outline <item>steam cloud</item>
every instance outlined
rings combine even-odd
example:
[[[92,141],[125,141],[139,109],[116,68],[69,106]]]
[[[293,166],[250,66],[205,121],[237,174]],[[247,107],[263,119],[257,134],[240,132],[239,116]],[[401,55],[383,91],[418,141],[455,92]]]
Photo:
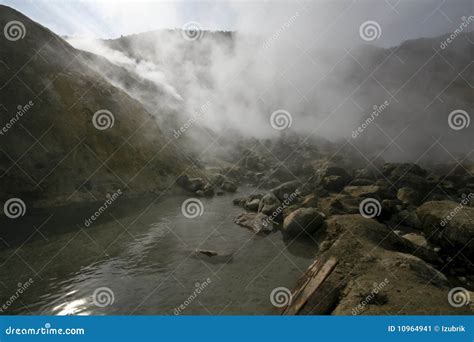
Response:
[[[368,3],[339,2],[335,4],[314,2],[300,4],[282,3],[225,3],[226,8],[236,14],[233,33],[211,33],[205,30],[199,40],[185,40],[179,30],[161,30],[123,38],[119,41],[69,38],[69,42],[76,47],[105,57],[111,62],[135,73],[157,85],[172,101],[166,101],[170,113],[178,115],[177,124],[182,124],[205,104],[210,103],[197,124],[220,134],[229,131],[249,137],[264,138],[279,136],[280,132],[272,127],[270,117],[277,110],[289,111],[292,121],[291,130],[304,136],[316,136],[335,141],[348,140],[366,150],[383,151],[393,159],[415,159],[432,144],[434,139],[447,136],[445,144],[449,148],[450,140],[460,152],[467,133],[457,133],[455,141],[445,118],[454,109],[466,109],[470,104],[451,97],[440,106],[437,102],[427,107],[431,99],[426,93],[410,91],[410,85],[398,84],[391,89],[390,78],[398,78],[398,68],[404,68],[403,63],[416,63],[389,52],[398,49],[382,49],[391,43],[406,40],[407,36],[387,10],[386,4],[373,6]],[[422,5],[408,4],[400,6],[398,20],[411,28],[411,37],[421,37],[426,31],[416,18],[430,13],[433,2]],[[381,28],[380,38],[369,44],[359,36],[360,25],[369,19],[378,22]],[[350,134],[371,115],[373,108],[387,101],[391,104],[354,142]],[[426,81],[432,81],[435,94],[450,82],[452,76],[424,75]],[[430,25],[432,34],[450,33],[439,18],[434,18]],[[459,2],[457,10],[469,10],[469,3]],[[146,107],[152,110],[160,100],[155,98]],[[388,62],[378,70],[375,66],[388,56]],[[123,84],[117,84],[135,96],[141,97]],[[417,50],[412,55],[420,58]],[[437,154],[432,150],[425,155]],[[427,51],[431,51],[431,46],[426,46]],[[155,115],[164,115],[156,110]],[[393,138],[400,139],[391,144]],[[455,50],[460,48],[453,44]]]

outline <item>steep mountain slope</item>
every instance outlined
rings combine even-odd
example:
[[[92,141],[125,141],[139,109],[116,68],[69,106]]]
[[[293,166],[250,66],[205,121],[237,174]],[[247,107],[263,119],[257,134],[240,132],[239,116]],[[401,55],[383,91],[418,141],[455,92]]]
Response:
[[[104,194],[121,189],[123,193],[130,195],[151,191],[163,190],[173,183],[175,178],[185,167],[183,160],[177,153],[173,142],[164,136],[154,117],[136,100],[120,89],[112,85],[102,76],[88,66],[91,56],[75,49],[58,36],[9,7],[0,6],[0,27],[11,26],[10,31],[0,37],[0,124],[3,128],[0,137],[0,185],[2,189],[2,202],[12,197],[20,198],[30,206],[59,205],[75,201],[91,201],[104,198]],[[104,59],[101,66],[115,68]],[[18,30],[19,36],[15,36],[15,25]]]

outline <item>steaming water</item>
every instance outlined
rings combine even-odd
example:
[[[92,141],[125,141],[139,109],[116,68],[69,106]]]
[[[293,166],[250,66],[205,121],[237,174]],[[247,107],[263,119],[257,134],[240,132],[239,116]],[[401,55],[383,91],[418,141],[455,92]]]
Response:
[[[6,220],[2,222],[2,243],[9,241],[10,247],[0,251],[1,292],[0,304],[7,303],[6,314],[47,314],[56,315],[79,314],[87,315],[118,314],[174,314],[175,308],[183,304],[182,314],[271,314],[276,312],[270,301],[270,293],[276,287],[283,286],[291,288],[297,279],[311,262],[316,246],[305,241],[284,242],[279,231],[264,237],[254,236],[252,232],[233,223],[233,218],[244,210],[232,205],[232,194],[203,200],[204,214],[194,219],[183,217],[180,206],[187,197],[181,196],[166,197],[153,203],[154,198],[144,198],[130,202],[115,203],[89,228],[84,227],[84,219],[92,214],[100,205],[56,210],[23,217],[20,229],[16,221],[14,233]],[[93,304],[93,293],[99,287],[109,287],[113,292],[114,304],[102,307]],[[231,262],[225,263],[218,259],[192,257],[192,251],[197,248],[214,250],[232,256]],[[8,299],[15,294],[20,283],[25,284],[31,276],[34,283],[13,300]],[[202,284],[209,278],[210,282],[193,300],[197,283]]]

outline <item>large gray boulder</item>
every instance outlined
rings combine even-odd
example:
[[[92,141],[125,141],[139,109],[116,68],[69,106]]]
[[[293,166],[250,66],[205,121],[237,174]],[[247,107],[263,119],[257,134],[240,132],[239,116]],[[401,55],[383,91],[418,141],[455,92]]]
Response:
[[[314,208],[299,208],[291,213],[284,219],[283,226],[283,233],[287,236],[292,237],[297,236],[303,233],[311,234],[315,232],[316,230],[322,226],[325,220],[326,216]]]
[[[431,202],[426,202],[417,209],[417,214],[421,222],[424,231],[429,240],[443,247],[448,250],[459,252],[468,257],[474,257],[474,208],[468,206],[468,203],[458,203],[450,201],[433,201]]]

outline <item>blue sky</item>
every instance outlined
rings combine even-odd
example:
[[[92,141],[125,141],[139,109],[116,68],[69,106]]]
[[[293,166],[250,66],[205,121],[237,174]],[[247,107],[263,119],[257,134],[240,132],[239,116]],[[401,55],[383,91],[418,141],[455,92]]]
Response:
[[[324,2],[317,0],[311,1],[303,0],[285,1],[229,1],[225,0],[211,1],[136,1],[110,0],[94,1],[52,0],[0,0],[0,2],[16,9],[60,35],[79,36],[92,36],[98,38],[110,38],[164,28],[180,28],[185,22],[198,21],[204,29],[242,30],[246,29],[250,32],[266,31],[271,33],[274,29],[280,27],[285,18],[297,9],[317,21],[320,27],[330,26],[342,10],[351,0],[339,0],[325,1],[331,5],[320,5]],[[403,40],[421,37],[430,37],[452,32],[460,25],[462,16],[474,15],[474,0],[373,0],[367,1],[361,0],[356,3],[340,22],[339,27],[334,27],[334,35],[343,39],[346,31],[357,31],[360,23],[366,20],[376,20],[381,24],[384,33],[378,44],[386,46],[398,45]],[[301,10],[303,4],[306,9]]]

